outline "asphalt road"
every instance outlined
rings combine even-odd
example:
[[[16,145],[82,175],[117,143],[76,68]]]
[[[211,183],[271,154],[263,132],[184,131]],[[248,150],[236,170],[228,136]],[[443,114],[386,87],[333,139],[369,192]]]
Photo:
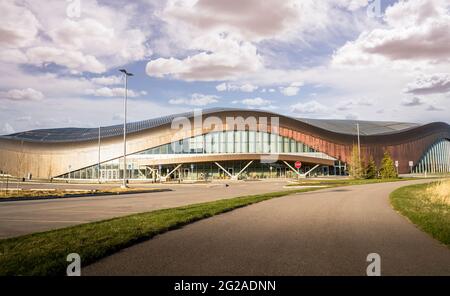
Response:
[[[419,230],[405,218],[396,213],[389,204],[388,195],[395,188],[424,181],[401,182],[343,187],[293,195],[270,200],[200,221],[156,237],[151,240],[132,246],[89,266],[82,267],[82,275],[365,275],[367,266],[366,258],[369,253],[378,253],[381,257],[381,275],[450,275],[450,250]]]
[[[4,238],[65,227],[73,225],[106,219],[159,209],[167,208],[233,197],[282,190],[287,180],[271,180],[269,181],[261,181],[230,183],[230,187],[225,187],[225,183],[201,184],[157,184],[153,185],[137,184],[131,186],[148,188],[170,188],[174,191],[166,192],[103,196],[45,200],[0,202],[0,238]],[[78,184],[41,184],[27,183],[20,186],[30,188],[69,188],[76,189],[87,188],[91,189],[100,188],[107,188],[118,185],[107,184],[103,185],[95,184],[82,185]]]

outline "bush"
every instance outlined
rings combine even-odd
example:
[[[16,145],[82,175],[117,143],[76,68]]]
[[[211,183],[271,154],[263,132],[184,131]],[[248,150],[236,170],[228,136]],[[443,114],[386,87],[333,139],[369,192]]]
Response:
[[[381,178],[385,179],[396,178],[398,177],[397,171],[393,161],[390,155],[387,151],[385,151],[384,156],[382,160],[380,171]]]
[[[369,179],[373,179],[377,178],[377,169],[376,164],[372,156],[371,156],[367,165],[366,170],[366,178]]]

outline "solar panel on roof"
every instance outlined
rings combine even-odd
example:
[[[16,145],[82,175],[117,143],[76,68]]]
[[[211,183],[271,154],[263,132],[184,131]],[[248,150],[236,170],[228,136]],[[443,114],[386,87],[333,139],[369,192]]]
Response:
[[[294,118],[294,119],[319,128],[339,133],[348,134],[356,134],[356,123],[360,123],[360,131],[361,135],[372,135],[393,132],[418,126],[418,124],[412,123],[391,122],[371,121],[341,120],[318,119]],[[56,129],[43,129],[28,131],[7,135],[2,137],[11,139],[46,142],[65,142],[93,140],[98,138],[98,128],[58,128]],[[192,117],[195,112],[185,112],[179,114],[169,115],[137,122],[127,123],[127,131],[131,133],[153,128],[171,123],[176,117]],[[123,134],[123,124],[113,125],[114,126],[101,127],[101,138],[117,136]],[[240,111],[265,112],[267,111],[238,109],[234,108],[213,108],[204,110],[203,115],[224,111]]]

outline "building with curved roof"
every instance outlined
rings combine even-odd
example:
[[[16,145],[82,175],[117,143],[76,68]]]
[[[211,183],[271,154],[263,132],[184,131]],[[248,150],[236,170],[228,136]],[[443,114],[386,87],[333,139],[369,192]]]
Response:
[[[450,172],[450,125],[440,122],[422,124],[393,122],[294,118],[266,111],[224,108],[204,109],[201,115],[191,112],[161,117],[127,124],[127,152],[125,169],[123,154],[123,124],[98,128],[69,128],[41,129],[0,136],[0,171],[19,177],[116,180],[123,178],[126,168],[126,178],[135,179],[165,180],[169,179],[260,178],[305,176],[309,174],[327,175],[332,174],[345,175],[353,147],[358,142],[357,129],[358,124],[362,159],[367,160],[372,156],[379,165],[385,151],[389,152],[393,159],[397,161],[399,173],[417,172],[440,173]],[[301,162],[301,169],[294,168],[294,162]]]

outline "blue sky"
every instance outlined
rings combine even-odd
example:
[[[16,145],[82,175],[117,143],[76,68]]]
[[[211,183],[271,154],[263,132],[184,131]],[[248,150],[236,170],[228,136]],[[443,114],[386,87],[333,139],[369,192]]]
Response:
[[[298,117],[401,121],[416,122],[449,121],[450,88],[450,17],[448,0],[389,1],[385,0],[330,0],[242,1],[232,0],[138,1],[50,0],[43,5],[37,0],[1,1],[0,39],[0,135],[31,129],[69,126],[92,127],[121,123],[122,119],[123,80],[118,69],[125,68],[136,75],[129,80],[130,97],[128,113],[130,120],[141,120],[196,108],[227,107],[263,109]]]

